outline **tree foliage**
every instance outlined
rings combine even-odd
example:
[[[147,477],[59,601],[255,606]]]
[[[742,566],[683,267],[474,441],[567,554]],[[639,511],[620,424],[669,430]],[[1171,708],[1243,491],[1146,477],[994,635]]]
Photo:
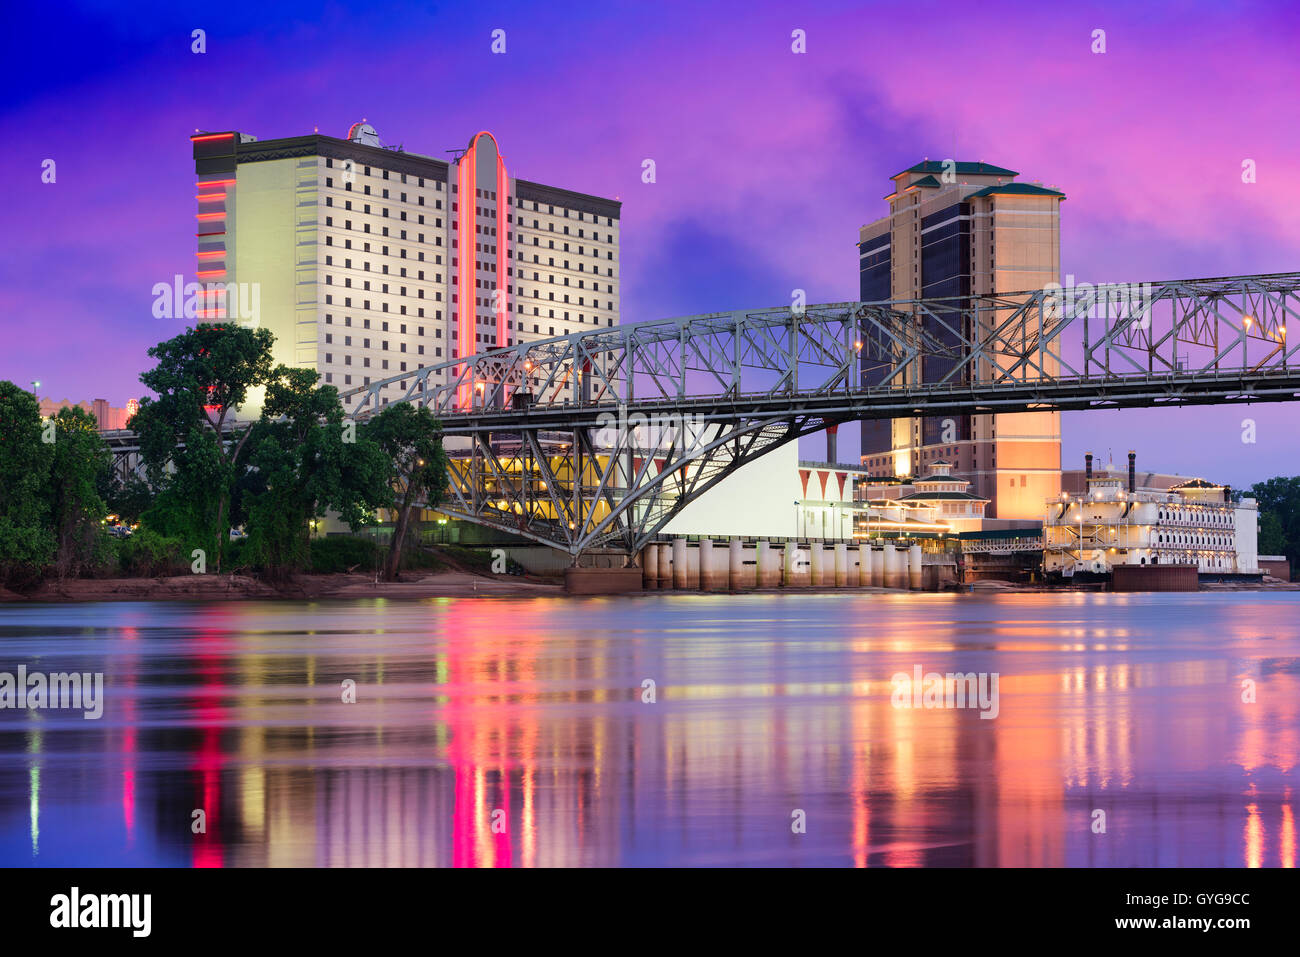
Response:
[[[147,521],[165,535],[196,543],[214,556],[214,569],[219,572],[229,526],[230,502],[237,478],[236,464],[250,430],[238,430],[227,436],[226,425],[234,422],[235,409],[246,403],[252,391],[269,383],[272,375],[271,349],[274,338],[268,329],[223,324],[201,324],[148,350],[157,364],[139,378],[158,397],[143,399],[131,425],[140,437],[140,446],[151,484],[159,491],[158,500],[146,516]]]
[[[52,452],[49,493],[52,529],[56,538],[55,567],[60,577],[80,574],[104,558],[106,534],[102,523],[107,508],[99,493],[104,476],[111,472],[111,456],[98,431],[97,422],[93,415],[80,408],[62,408],[54,418],[56,429]]]
[[[0,530],[0,578],[11,584],[22,584],[35,579],[54,554],[55,542],[49,520],[50,504],[46,493],[53,456],[51,445],[42,442],[42,425],[36,398],[10,381],[0,381]]]
[[[65,408],[47,422],[42,420],[35,397],[10,382],[0,382],[0,579],[19,586],[35,583],[47,569],[61,576],[79,574],[108,560],[108,545],[102,526],[105,508],[100,492],[110,470],[110,457],[92,415],[80,408]]]
[[[1260,512],[1259,554],[1284,554],[1290,559],[1293,569],[1300,565],[1300,477],[1282,477],[1278,476],[1252,486],[1250,494],[1257,500]]]
[[[344,441],[356,432],[345,428],[343,410],[334,386],[317,386],[317,371],[279,366],[272,372],[260,420],[254,425],[242,458],[236,512],[250,529],[246,559],[265,568],[283,570],[310,567],[310,522],[334,511],[355,530],[370,510],[388,501],[387,464],[379,447],[362,434],[357,441]]]
[[[436,505],[447,492],[447,459],[442,443],[441,425],[429,409],[405,403],[396,403],[387,406],[374,416],[366,426],[366,434],[377,443],[389,460],[394,492],[392,506],[396,512],[395,526],[385,564],[384,575],[386,580],[396,580],[404,541],[416,503],[421,501],[430,506]]]

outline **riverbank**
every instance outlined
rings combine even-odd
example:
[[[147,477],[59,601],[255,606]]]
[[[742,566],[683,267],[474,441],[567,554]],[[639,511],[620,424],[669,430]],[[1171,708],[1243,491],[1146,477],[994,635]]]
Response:
[[[402,582],[375,582],[373,575],[357,574],[297,575],[278,586],[247,575],[189,575],[152,578],[80,579],[46,582],[31,592],[20,594],[0,587],[0,604],[129,601],[290,600],[341,599],[371,597],[423,599],[433,597],[531,597],[567,595],[561,583],[514,576],[486,576],[455,570],[432,572],[404,572]],[[982,581],[951,590],[947,593],[1051,593],[1099,591],[1103,588],[1068,588],[994,581]],[[850,589],[828,587],[749,589],[735,594],[773,594],[782,593],[835,594],[839,593],[924,594],[902,589],[866,586]],[[1200,591],[1300,591],[1300,583],[1233,583],[1202,583]],[[666,590],[628,593],[634,595],[704,594],[694,590]]]
[[[461,571],[445,570],[432,573],[405,572],[401,582],[376,582],[371,574],[296,575],[278,586],[246,575],[190,575],[154,578],[76,579],[46,582],[30,592],[21,594],[0,588],[0,603],[49,603],[117,601],[326,599],[370,597],[405,598],[500,596],[540,596],[564,594],[560,584],[512,576],[481,576]]]

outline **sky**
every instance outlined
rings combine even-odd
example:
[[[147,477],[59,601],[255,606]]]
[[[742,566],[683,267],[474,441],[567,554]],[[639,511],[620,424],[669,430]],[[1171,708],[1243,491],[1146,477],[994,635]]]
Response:
[[[790,303],[792,289],[805,289],[809,304],[858,298],[857,229],[887,212],[889,177],[924,158],[988,161],[1063,190],[1061,271],[1098,283],[1300,271],[1300,18],[1287,3],[906,3],[444,3],[179,4],[147,1],[15,7],[0,42],[0,117],[15,143],[0,155],[0,379],[41,382],[40,395],[121,405],[140,393],[147,347],[180,331],[178,321],[152,317],[152,286],[193,270],[193,160],[188,137],[196,129],[241,131],[265,139],[320,132],[341,137],[364,117],[386,142],[438,157],[484,128],[494,133],[514,176],[621,200],[621,313],[623,322]],[[1077,467],[1088,450],[1121,463],[1132,447],[1144,469],[1208,476],[1237,486],[1300,470],[1296,405],[1065,413],[1063,464]],[[840,456],[857,454],[856,429],[844,429]],[[1241,182],[1244,159],[1256,161],[1257,182]],[[506,53],[492,53],[492,31],[505,30]],[[194,29],[206,32],[206,53],[191,52]],[[643,160],[655,160],[656,182],[642,183]],[[806,53],[791,51],[795,29],[805,31]],[[1255,420],[1255,443],[1241,441],[1246,418]],[[55,183],[41,182],[46,159],[55,160]],[[821,441],[805,440],[804,454],[821,457]],[[1092,52],[1097,29],[1105,30],[1105,53]]]

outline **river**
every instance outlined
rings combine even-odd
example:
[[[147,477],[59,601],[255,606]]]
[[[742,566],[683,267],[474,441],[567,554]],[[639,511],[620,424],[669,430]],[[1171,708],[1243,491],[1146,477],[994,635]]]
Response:
[[[779,594],[272,602],[36,604],[0,607],[0,673],[103,673],[102,716],[71,709],[0,709],[0,863],[13,866],[694,866],[1294,866],[1296,854],[1296,761],[1300,746],[1300,594],[1243,592],[1180,594]],[[919,674],[981,674],[997,700],[926,699],[902,680]]]

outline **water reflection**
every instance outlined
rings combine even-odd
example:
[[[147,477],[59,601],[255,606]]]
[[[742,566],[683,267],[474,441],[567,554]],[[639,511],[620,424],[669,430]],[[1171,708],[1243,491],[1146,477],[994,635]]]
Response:
[[[1300,727],[1300,624],[1291,595],[663,596],[575,601],[554,599],[26,606],[0,610],[0,671],[104,671],[104,718],[85,722],[79,712],[0,710],[0,862],[33,865],[336,866],[823,865],[888,866],[1295,866],[1294,772]],[[894,708],[890,677],[918,666],[933,672],[998,672],[1000,715],[983,721],[976,710]],[[344,680],[356,682],[356,703],[343,702]],[[797,811],[807,820],[805,834],[791,829]]]

